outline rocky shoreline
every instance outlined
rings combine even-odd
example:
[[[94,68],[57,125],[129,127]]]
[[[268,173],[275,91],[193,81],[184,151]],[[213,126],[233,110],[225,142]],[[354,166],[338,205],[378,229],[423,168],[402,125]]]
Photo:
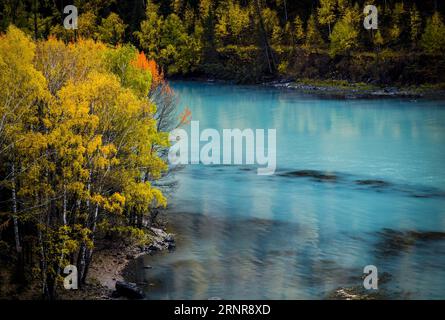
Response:
[[[288,89],[298,91],[302,93],[316,95],[322,97],[342,99],[371,99],[394,98],[417,99],[427,98],[430,99],[445,99],[445,89],[438,89],[422,87],[403,87],[389,86],[383,87],[371,85],[353,83],[349,83],[340,85],[332,84],[326,84],[308,81],[303,81],[282,79],[269,82],[262,83],[263,86]]]
[[[304,94],[315,95],[322,98],[347,99],[373,99],[396,98],[417,100],[418,99],[433,99],[441,100],[445,99],[445,84],[439,85],[427,85],[406,87],[390,86],[384,86],[344,81],[328,80],[318,80],[286,78],[278,78],[260,83],[242,84],[243,85],[270,87],[293,90]],[[176,77],[170,80],[189,81],[237,85],[240,84],[235,81],[201,77]]]
[[[95,254],[87,279],[86,284],[78,290],[67,291],[61,290],[59,298],[63,300],[88,300],[137,299],[141,299],[145,297],[142,290],[135,283],[127,282],[124,277],[125,270],[130,263],[141,256],[147,254],[152,254],[158,251],[174,249],[175,245],[174,235],[160,228],[149,227],[149,231],[152,237],[151,243],[145,246],[115,246],[111,243],[107,241],[99,242]]]
[[[150,244],[143,246],[118,246],[109,241],[99,241],[87,281],[87,283],[78,290],[65,290],[60,287],[58,300],[108,300],[139,299],[148,298],[140,287],[141,283],[128,282],[133,277],[128,277],[128,268],[138,258],[146,254],[153,254],[157,252],[175,249],[175,236],[161,228],[148,228],[153,237]],[[325,293],[322,299],[333,300],[376,300],[409,299],[413,298],[412,292],[402,291],[396,285],[394,288],[392,280],[393,275],[387,272],[382,272],[379,276],[379,290],[366,290],[361,284],[364,279],[364,275],[357,274],[347,278],[343,285]],[[379,237],[375,250],[376,258],[386,259],[414,249],[417,245],[424,246],[431,242],[445,241],[445,232],[435,231],[426,231],[410,230],[400,231],[389,229],[383,229],[375,234]],[[11,287],[9,291],[0,295],[3,299],[12,299],[39,300],[40,288],[34,284],[27,291],[18,291]],[[144,266],[148,269],[152,266]],[[0,289],[6,290],[6,286]]]

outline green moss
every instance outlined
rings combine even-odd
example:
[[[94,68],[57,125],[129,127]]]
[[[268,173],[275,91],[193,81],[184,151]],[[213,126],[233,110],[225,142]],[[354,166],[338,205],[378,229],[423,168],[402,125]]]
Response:
[[[329,88],[343,90],[354,90],[367,91],[376,90],[380,88],[372,84],[368,84],[361,82],[349,82],[346,80],[332,80],[334,79],[326,80],[318,80],[310,79],[304,78],[306,79],[300,79],[295,83],[311,86]]]
[[[417,89],[425,91],[428,91],[445,90],[445,83],[439,83],[435,84],[423,84],[417,87]]]

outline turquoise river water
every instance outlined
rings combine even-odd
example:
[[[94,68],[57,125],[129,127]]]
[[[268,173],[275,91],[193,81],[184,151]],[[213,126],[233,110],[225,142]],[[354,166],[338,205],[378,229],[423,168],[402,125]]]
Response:
[[[363,267],[374,264],[387,280],[378,287],[384,297],[399,299],[445,299],[445,136],[445,101],[407,100],[339,100],[314,97],[283,89],[179,81],[172,83],[182,108],[189,106],[193,120],[200,121],[200,128],[276,129],[276,174],[269,176],[257,175],[256,166],[236,165],[189,165],[176,174],[178,186],[171,199],[168,217],[175,232],[177,245],[174,251],[145,256],[136,264],[138,281],[147,283],[145,287],[149,299],[325,299],[338,287],[362,286]]]

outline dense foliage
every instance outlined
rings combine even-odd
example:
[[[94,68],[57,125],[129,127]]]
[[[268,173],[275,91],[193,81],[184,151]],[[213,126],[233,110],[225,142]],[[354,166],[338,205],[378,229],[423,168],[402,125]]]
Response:
[[[14,26],[10,26],[0,40],[0,239],[3,255],[10,253],[18,267],[17,275],[22,278],[33,276],[39,279],[44,297],[54,298],[63,267],[69,264],[77,265],[81,284],[86,279],[97,235],[117,236],[136,243],[144,243],[149,240],[142,227],[149,222],[153,211],[166,206],[166,196],[154,184],[168,169],[161,151],[168,146],[168,135],[159,128],[160,116],[154,102],[161,95],[168,100],[169,93],[156,64],[130,44],[113,48],[91,40],[82,40],[68,44],[54,38],[35,42]]]
[[[44,38],[52,34],[66,41],[79,37],[98,39],[111,44],[130,42],[147,53],[148,57],[157,60],[168,75],[198,75],[252,82],[280,76],[293,76],[305,78],[323,78],[384,83],[403,83],[444,82],[445,66],[442,52],[445,48],[444,2],[436,0],[306,0],[300,1],[278,0],[140,0],[72,1],[79,9],[79,29],[75,32],[65,30],[62,25],[62,1],[2,0],[0,4],[1,19],[0,30],[12,23],[37,38]],[[379,30],[366,30],[363,26],[363,7],[368,4],[375,4],[379,10]]]

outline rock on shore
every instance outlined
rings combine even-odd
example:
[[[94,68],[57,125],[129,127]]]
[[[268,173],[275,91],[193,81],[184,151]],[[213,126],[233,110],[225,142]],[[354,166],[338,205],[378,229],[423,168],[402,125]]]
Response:
[[[114,297],[125,297],[129,299],[141,299],[145,298],[145,294],[144,293],[135,283],[131,283],[123,281],[117,281],[115,286],[116,290],[113,294]]]
[[[106,296],[112,298],[119,298],[141,299],[137,293],[139,290],[135,284],[129,283],[124,281],[123,273],[129,262],[137,258],[142,255],[163,250],[170,250],[174,248],[175,244],[174,236],[159,228],[151,227],[149,230],[152,236],[152,242],[145,246],[134,246],[116,247],[109,243],[104,242],[96,249],[89,275],[87,281],[96,283],[103,288],[102,292],[104,291],[108,292]],[[104,299],[103,293],[96,299]],[[134,294],[129,292],[134,290]]]

